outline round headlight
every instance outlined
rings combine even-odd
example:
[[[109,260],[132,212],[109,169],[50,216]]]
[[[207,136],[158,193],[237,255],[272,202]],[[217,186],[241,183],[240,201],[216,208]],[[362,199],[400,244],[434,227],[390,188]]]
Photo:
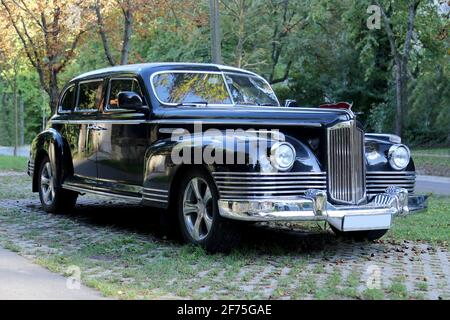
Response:
[[[277,169],[283,171],[289,170],[293,165],[295,161],[296,156],[296,152],[294,148],[290,143],[284,142],[279,142],[274,144],[271,148],[270,160],[273,166]]]
[[[405,145],[397,144],[398,145],[394,145],[390,148],[388,153],[388,157],[390,164],[394,169],[399,170],[406,168],[410,161],[410,150]]]

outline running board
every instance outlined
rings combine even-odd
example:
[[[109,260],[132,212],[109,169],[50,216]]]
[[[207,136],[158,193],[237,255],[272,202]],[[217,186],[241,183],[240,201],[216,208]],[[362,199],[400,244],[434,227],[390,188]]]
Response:
[[[67,184],[63,184],[62,187],[64,189],[81,193],[88,193],[106,197],[111,198],[117,198],[125,200],[132,201],[137,203],[141,203],[142,202],[142,198],[138,197],[129,196],[111,193],[111,192],[95,190]]]

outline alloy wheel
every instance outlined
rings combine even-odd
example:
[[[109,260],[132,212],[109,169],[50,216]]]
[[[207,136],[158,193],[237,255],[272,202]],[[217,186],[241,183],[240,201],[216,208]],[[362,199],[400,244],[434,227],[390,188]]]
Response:
[[[50,162],[48,162],[43,166],[40,178],[42,197],[43,202],[48,206],[52,206],[55,196],[54,179],[52,170]]]
[[[183,199],[183,215],[186,228],[191,237],[196,241],[201,241],[207,237],[211,229],[213,221],[213,199],[211,191],[206,181],[201,178],[195,177],[189,181],[185,189]]]

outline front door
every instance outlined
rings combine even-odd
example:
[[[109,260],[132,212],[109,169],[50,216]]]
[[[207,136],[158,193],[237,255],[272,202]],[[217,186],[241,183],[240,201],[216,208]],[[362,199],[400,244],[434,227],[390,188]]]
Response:
[[[114,78],[109,81],[103,112],[100,112],[97,123],[98,127],[98,141],[97,164],[98,186],[100,188],[130,196],[140,196],[144,176],[144,163],[145,153],[149,145],[149,134],[148,125],[145,121],[147,117],[144,113],[120,109],[117,102],[118,93],[122,91],[132,91],[138,93],[145,102],[137,79],[131,78]]]
[[[74,179],[70,183],[79,183],[82,185],[95,187],[97,178],[97,169],[96,162],[98,143],[98,138],[97,131],[95,130],[99,107],[102,103],[103,91],[103,80],[91,80],[87,81],[83,81],[78,84],[78,93],[76,106],[74,111],[71,115],[67,131],[75,133],[74,138],[71,144],[72,155],[74,171]]]

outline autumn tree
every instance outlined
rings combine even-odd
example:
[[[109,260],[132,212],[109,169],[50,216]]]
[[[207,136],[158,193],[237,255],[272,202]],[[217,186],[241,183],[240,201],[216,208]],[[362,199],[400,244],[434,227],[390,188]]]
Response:
[[[396,117],[395,130],[397,135],[403,136],[405,113],[407,108],[408,98],[408,83],[409,77],[408,68],[413,40],[416,15],[420,4],[420,0],[413,0],[405,1],[407,6],[406,15],[394,16],[394,11],[401,14],[403,10],[395,10],[394,6],[391,2],[385,6],[378,0],[376,2],[380,9],[384,24],[384,29],[388,38],[394,63],[395,75],[396,103]]]
[[[74,56],[76,48],[91,22],[93,16],[88,2],[78,0],[74,1],[64,0],[0,0],[1,16],[5,26],[0,32],[7,34],[13,31],[18,38],[28,60],[38,74],[40,85],[49,95],[51,111],[56,111],[59,92],[58,76]]]

